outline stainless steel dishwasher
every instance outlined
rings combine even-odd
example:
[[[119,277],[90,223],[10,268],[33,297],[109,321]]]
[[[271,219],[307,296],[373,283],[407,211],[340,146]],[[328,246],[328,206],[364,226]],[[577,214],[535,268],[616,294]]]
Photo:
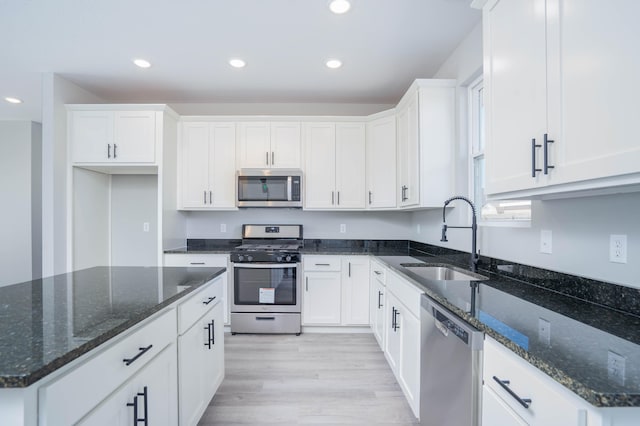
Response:
[[[424,294],[421,301],[421,367],[420,412],[421,425],[434,426],[479,426],[480,410],[480,399],[482,382],[482,352],[484,336],[485,335]]]

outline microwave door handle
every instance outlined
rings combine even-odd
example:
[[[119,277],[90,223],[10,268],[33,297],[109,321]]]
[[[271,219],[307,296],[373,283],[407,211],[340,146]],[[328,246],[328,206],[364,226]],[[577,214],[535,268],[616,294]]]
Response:
[[[287,181],[287,199],[288,201],[292,201],[292,176],[288,176]]]

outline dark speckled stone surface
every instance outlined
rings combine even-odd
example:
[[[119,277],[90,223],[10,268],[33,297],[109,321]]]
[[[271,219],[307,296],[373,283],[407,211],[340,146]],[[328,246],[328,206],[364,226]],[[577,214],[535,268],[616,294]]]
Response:
[[[145,319],[224,272],[225,268],[96,267],[0,288],[0,387],[26,387]]]

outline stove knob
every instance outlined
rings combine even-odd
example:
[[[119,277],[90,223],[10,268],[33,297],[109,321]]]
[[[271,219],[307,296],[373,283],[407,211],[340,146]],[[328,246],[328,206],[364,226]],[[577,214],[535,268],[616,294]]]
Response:
[[[283,257],[281,256],[277,256],[276,259],[277,262],[281,262],[283,261]]]
[[[289,255],[288,254],[285,258],[285,259],[287,262],[291,261],[291,256]]]
[[[249,255],[247,257],[247,261],[251,262],[253,260],[253,256]]]
[[[238,255],[238,261],[242,262],[244,260],[244,256],[242,255]]]

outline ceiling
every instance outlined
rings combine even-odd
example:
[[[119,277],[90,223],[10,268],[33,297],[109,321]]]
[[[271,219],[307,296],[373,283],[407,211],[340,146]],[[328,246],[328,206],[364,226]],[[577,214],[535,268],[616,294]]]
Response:
[[[469,8],[470,0],[351,0],[351,10],[342,16],[330,13],[327,0],[0,0],[0,119],[41,120],[41,73],[56,73],[111,103],[330,103],[395,104],[415,78],[430,78],[454,49],[481,19],[480,11]],[[248,63],[244,69],[234,69],[227,64],[231,57],[240,57]],[[324,66],[328,58],[340,58],[344,65],[335,71]],[[151,62],[151,68],[141,69],[132,64],[133,58],[144,58]],[[5,95],[23,99],[23,104],[11,105],[4,101]]]

